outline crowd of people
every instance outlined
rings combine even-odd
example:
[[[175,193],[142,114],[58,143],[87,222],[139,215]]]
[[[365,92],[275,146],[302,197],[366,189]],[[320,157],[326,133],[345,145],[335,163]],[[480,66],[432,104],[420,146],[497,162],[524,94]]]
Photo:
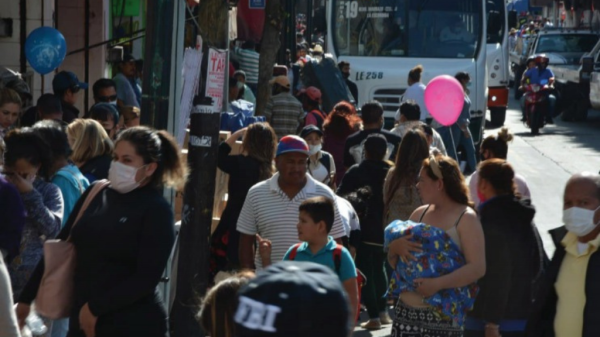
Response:
[[[508,145],[513,137],[507,128],[485,138],[477,150],[469,130],[469,73],[455,74],[465,93],[465,106],[456,124],[444,128],[431,118],[423,102],[422,67],[416,66],[408,75],[409,89],[399,106],[394,129],[384,130],[384,107],[376,100],[362,105],[359,116],[353,103],[340,101],[329,111],[323,111],[321,90],[314,87],[302,88],[296,96],[289,76],[276,76],[270,83],[274,91],[265,109],[266,122],[256,122],[231,134],[218,148],[218,168],[229,175],[228,202],[211,239],[211,286],[198,311],[198,323],[212,337],[281,336],[350,336],[363,310],[367,320],[359,326],[370,331],[389,327],[392,336],[536,336],[599,336],[597,294],[600,235],[600,175],[584,173],[571,177],[564,191],[563,227],[551,232],[558,247],[551,261],[546,255],[534,219],[535,211],[527,181],[508,164]],[[181,187],[186,181],[187,167],[171,134],[139,126],[139,101],[130,57],[120,67],[123,79],[100,79],[92,87],[96,104],[83,114],[73,108],[79,89],[87,87],[73,73],[62,72],[56,75],[55,94],[41,95],[35,107],[24,109],[22,93],[7,87],[0,89],[0,220],[0,336],[18,337],[46,286],[45,241],[56,238],[72,243],[77,255],[69,317],[42,317],[50,336],[168,336],[168,314],[157,289],[175,240],[172,207],[163,199],[162,187]],[[251,61],[235,72],[237,89],[255,91]],[[129,84],[130,105],[120,98],[119,82]],[[253,45],[245,45],[235,52],[241,57],[252,57]],[[462,168],[459,147],[466,162]],[[240,152],[233,152],[240,140]]]

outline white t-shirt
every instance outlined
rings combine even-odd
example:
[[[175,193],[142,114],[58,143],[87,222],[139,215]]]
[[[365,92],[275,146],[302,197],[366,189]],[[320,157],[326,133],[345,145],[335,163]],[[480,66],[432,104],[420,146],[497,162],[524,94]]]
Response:
[[[249,191],[237,222],[237,229],[240,233],[248,235],[260,234],[262,238],[270,240],[272,244],[271,261],[276,262],[281,261],[290,247],[299,242],[297,226],[299,213],[299,206],[305,200],[317,196],[323,196],[335,201],[335,195],[329,187],[317,181],[307,174],[307,182],[301,191],[291,200],[280,188],[278,183],[279,173],[276,173],[273,177],[253,186]],[[346,235],[339,211],[336,206],[334,223],[329,235],[335,238],[340,238]],[[257,248],[255,256],[255,265],[257,269],[262,269],[262,261]]]
[[[401,103],[410,100],[414,100],[420,108],[421,113],[420,118],[421,121],[425,121],[427,117],[428,118],[432,118],[428,111],[424,99],[424,95],[426,87],[423,83],[419,82],[414,84],[407,88],[402,98]],[[399,120],[399,110],[396,116],[396,120]]]
[[[347,200],[343,198],[336,195],[336,199],[335,200],[337,204],[344,227],[346,234],[346,236],[350,237],[350,232],[354,230],[360,230],[360,224],[358,216],[351,203]]]
[[[531,194],[525,179],[524,177],[520,175],[515,173],[514,181],[517,187],[517,191],[521,196],[522,198],[527,199],[531,199]],[[469,186],[471,197],[471,199],[474,203],[476,208],[479,206],[481,202],[478,196],[477,190],[478,174],[478,170],[472,174],[469,182]]]

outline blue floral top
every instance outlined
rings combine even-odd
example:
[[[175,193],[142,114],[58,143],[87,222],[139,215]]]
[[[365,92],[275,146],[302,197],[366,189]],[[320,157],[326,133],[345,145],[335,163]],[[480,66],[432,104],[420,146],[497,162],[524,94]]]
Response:
[[[463,254],[447,233],[440,229],[426,224],[396,220],[386,227],[384,235],[384,247],[386,251],[391,242],[401,237],[413,234],[412,240],[422,244],[422,252],[414,252],[413,254],[417,260],[406,263],[399,259],[390,282],[390,290],[396,298],[403,292],[417,292],[413,281],[418,278],[434,278],[448,274],[460,268],[466,264]],[[450,318],[462,326],[466,317],[466,313],[472,309],[479,289],[474,282],[471,286],[442,290],[425,300],[425,302],[433,307],[444,316]]]

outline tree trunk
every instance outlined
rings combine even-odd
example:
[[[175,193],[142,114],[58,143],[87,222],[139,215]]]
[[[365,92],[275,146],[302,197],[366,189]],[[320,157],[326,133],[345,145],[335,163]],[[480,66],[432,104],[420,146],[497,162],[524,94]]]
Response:
[[[257,100],[255,115],[262,115],[269,99],[271,94],[271,87],[268,82],[272,79],[273,68],[276,62],[277,55],[280,47],[280,35],[283,30],[283,21],[285,12],[283,6],[285,0],[266,0],[265,17],[265,22],[260,50],[259,73]]]

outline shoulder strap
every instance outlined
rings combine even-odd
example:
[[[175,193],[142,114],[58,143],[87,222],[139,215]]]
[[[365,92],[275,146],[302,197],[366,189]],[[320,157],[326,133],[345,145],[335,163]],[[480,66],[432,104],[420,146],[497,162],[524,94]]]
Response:
[[[294,245],[291,252],[290,251],[289,259],[292,261],[294,261],[297,254],[297,252],[302,243],[298,243]]]
[[[428,205],[424,211],[421,215],[421,216],[419,220],[419,222],[423,222],[422,221],[424,217],[428,211],[431,205]]]
[[[82,205],[72,226],[71,229],[76,225],[82,216],[85,211],[96,196],[96,195],[110,184],[109,180],[104,179],[99,181],[95,183],[84,201],[83,205]],[[69,237],[67,240],[70,240],[70,234]]]
[[[65,170],[59,170],[56,174],[64,177],[68,180],[68,176],[62,172],[67,172],[71,175],[72,175],[76,182],[77,182],[79,191],[81,196],[85,191],[82,184],[80,180],[75,173],[68,168],[63,169]]]
[[[454,225],[454,227],[457,227],[460,221],[464,215],[467,211],[467,209],[465,209],[461,214]]]
[[[337,244],[335,250],[334,248],[333,255],[334,263],[336,274],[340,275],[339,274],[341,267],[341,261],[343,245]]]
[[[326,168],[329,177],[330,174],[331,168],[330,156],[328,153],[321,151],[321,157],[319,161],[320,161],[322,165]]]

